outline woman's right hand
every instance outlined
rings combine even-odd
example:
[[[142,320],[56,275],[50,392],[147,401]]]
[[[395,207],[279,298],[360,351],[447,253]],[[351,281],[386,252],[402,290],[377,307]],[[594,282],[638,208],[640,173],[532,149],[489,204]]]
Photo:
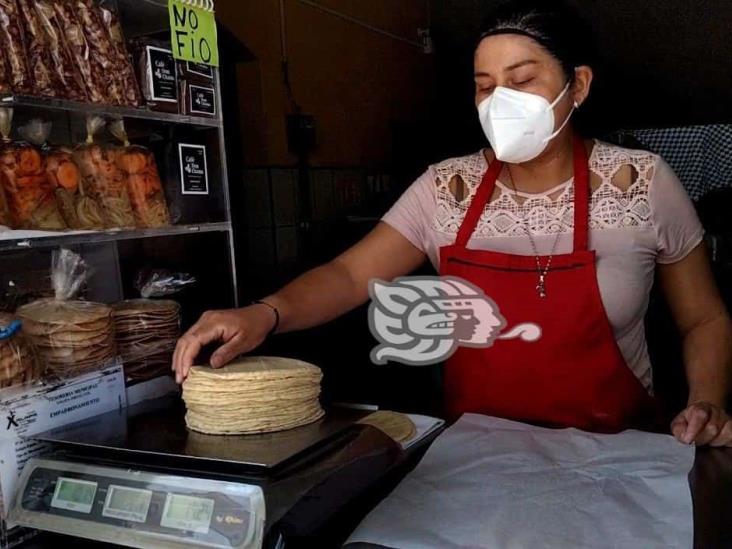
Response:
[[[261,344],[275,325],[276,320],[274,312],[267,305],[255,304],[241,309],[236,309],[205,312],[201,317],[178,341],[173,357],[172,369],[174,370],[177,383],[182,383],[186,378],[191,367],[202,348],[209,343],[218,342],[223,344],[211,355],[210,364],[213,368],[220,368],[241,354],[250,351]]]

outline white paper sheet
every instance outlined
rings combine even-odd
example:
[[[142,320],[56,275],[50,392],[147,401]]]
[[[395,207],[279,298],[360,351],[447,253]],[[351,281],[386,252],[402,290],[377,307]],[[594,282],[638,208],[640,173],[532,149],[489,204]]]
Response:
[[[688,476],[694,460],[694,448],[682,445],[670,436],[629,431],[616,435],[596,435],[572,429],[550,430],[485,416],[467,415],[439,436],[415,470],[367,517],[351,536],[349,542],[368,542],[401,549],[424,548],[488,548],[492,549],[515,548],[691,548],[693,543],[693,518]]]

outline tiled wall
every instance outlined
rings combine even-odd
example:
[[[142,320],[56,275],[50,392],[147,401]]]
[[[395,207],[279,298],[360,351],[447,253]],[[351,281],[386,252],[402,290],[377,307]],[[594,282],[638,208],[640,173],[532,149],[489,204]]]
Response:
[[[309,169],[302,174],[295,168],[258,168],[246,170],[243,175],[244,204],[234,205],[234,215],[238,220],[240,242],[238,264],[245,282],[264,291],[285,281],[316,263],[327,260],[340,249],[356,241],[364,229],[376,222],[391,200],[392,180],[388,174],[376,173],[364,169],[322,168]]]

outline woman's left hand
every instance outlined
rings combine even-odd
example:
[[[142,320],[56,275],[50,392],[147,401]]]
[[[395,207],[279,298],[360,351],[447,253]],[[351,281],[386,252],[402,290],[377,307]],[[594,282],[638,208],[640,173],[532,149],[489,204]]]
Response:
[[[708,402],[698,402],[689,406],[675,417],[671,424],[671,430],[675,438],[685,444],[706,445],[718,447],[732,447],[732,419],[723,408]]]

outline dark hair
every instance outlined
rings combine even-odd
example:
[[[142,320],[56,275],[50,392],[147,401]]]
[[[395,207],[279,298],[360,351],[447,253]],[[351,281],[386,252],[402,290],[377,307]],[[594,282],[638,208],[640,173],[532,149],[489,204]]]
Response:
[[[560,0],[511,0],[499,6],[484,20],[476,46],[486,37],[501,34],[520,34],[533,39],[557,59],[563,68],[568,79],[574,79],[574,68],[581,65],[594,65],[595,59],[591,28],[575,10]]]

